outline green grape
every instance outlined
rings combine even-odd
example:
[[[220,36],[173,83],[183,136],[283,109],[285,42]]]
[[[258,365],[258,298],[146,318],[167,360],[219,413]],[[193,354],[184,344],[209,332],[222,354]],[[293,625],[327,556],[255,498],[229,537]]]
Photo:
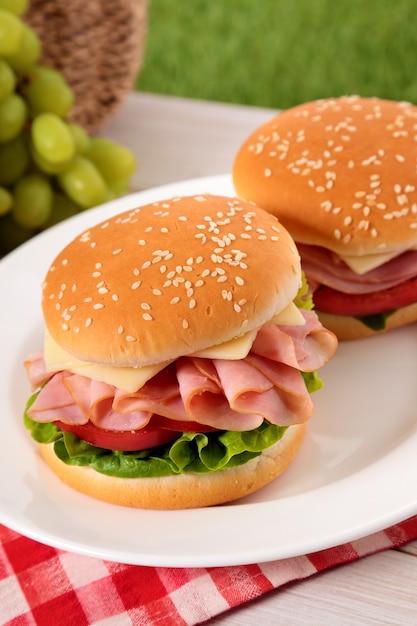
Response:
[[[31,158],[34,164],[40,171],[42,173],[52,176],[58,173],[65,171],[68,167],[71,161],[72,160],[65,161],[61,163],[52,163],[44,159],[37,151],[32,141],[29,141],[29,150]]]
[[[104,137],[92,137],[90,147],[86,155],[96,166],[104,177],[106,181],[115,181],[120,179],[124,179],[131,176],[135,170],[136,166],[135,158],[132,152],[126,148]]]
[[[14,202],[12,210],[12,216],[19,225],[25,228],[33,229],[41,227],[49,218],[52,209],[53,193],[51,185],[47,177],[36,173],[31,173],[21,177],[14,187]]]
[[[72,135],[75,142],[76,148],[76,152],[79,154],[84,154],[88,149],[90,145],[91,141],[90,137],[83,127],[76,123],[68,123],[68,127]]]
[[[109,199],[109,193],[105,182],[102,176],[93,163],[82,155],[76,155],[67,170],[57,176],[60,186],[71,199],[83,208],[89,208],[105,202]]]
[[[128,191],[130,182],[130,177],[125,178],[115,181],[105,181],[111,193],[113,198],[116,198],[122,195]]]
[[[23,37],[24,26],[22,21],[14,14],[6,10],[0,8],[0,56],[11,54],[15,54],[20,48]]]
[[[0,100],[5,98],[14,92],[16,85],[16,79],[15,75],[13,71],[7,62],[0,58]]]
[[[49,228],[54,225],[63,221],[75,215],[83,209],[74,202],[63,193],[59,192],[55,192],[53,198],[52,209],[49,218],[42,226],[43,229]]]
[[[10,213],[0,218],[0,252],[5,254],[11,251],[29,239],[34,233],[32,229],[24,228],[15,222]]]
[[[0,185],[8,185],[12,184],[20,178],[25,173],[29,166],[30,160],[30,156],[27,144],[23,135],[20,135],[11,141],[6,143],[0,143]]]
[[[22,72],[26,71],[38,61],[41,51],[41,43],[39,38],[35,31],[31,27],[26,24],[23,24],[24,30],[21,45],[18,51],[13,54],[7,55],[5,57],[8,62],[13,69],[18,72]]]
[[[29,4],[29,0],[0,0],[0,8],[19,16],[24,14],[28,8]]]
[[[13,197],[10,192],[6,188],[2,187],[0,187],[0,216],[2,216],[9,212],[11,210],[13,203]]]
[[[19,134],[22,130],[26,122],[28,115],[27,105],[24,99],[19,94],[13,93],[0,101],[0,142],[8,142]]]
[[[21,87],[21,90],[26,99],[31,110],[34,115],[45,112],[53,113],[63,118],[69,114],[74,103],[74,94],[72,90],[61,73],[54,69],[40,65],[36,65],[26,75]]]
[[[34,149],[39,156],[47,163],[58,166],[69,162],[75,156],[75,142],[66,122],[56,115],[52,113],[42,113],[34,117],[31,128],[31,137]]]

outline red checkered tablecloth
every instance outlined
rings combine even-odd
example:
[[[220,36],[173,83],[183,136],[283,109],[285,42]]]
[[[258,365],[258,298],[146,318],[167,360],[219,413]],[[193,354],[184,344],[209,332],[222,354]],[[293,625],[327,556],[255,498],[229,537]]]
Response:
[[[2,626],[17,626],[61,624],[79,626],[107,623],[113,626],[131,624],[135,625],[188,626],[201,623],[212,617],[258,597],[289,582],[303,579],[334,566],[344,564],[383,550],[401,546],[417,537],[417,515],[389,528],[353,542],[311,554],[282,560],[243,566],[198,568],[170,568],[126,565],[66,552],[36,542],[0,525],[0,618]]]

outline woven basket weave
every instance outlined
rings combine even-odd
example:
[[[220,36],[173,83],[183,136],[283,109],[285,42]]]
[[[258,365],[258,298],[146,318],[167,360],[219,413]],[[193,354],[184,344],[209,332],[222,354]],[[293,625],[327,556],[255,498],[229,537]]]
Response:
[[[24,18],[40,36],[42,44],[42,63],[57,68],[63,73],[75,93],[75,102],[71,116],[72,120],[77,122],[89,132],[93,133],[103,127],[112,116],[129,91],[134,88],[135,80],[141,68],[146,40],[148,0],[31,0],[29,8]]]

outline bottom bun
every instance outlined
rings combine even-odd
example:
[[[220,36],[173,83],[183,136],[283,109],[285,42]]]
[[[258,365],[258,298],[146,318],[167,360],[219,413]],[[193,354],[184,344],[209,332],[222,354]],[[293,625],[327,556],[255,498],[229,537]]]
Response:
[[[294,459],[304,438],[305,424],[290,426],[280,441],[265,450],[262,454],[243,465],[205,474],[196,474],[188,473],[175,476],[142,478],[137,479],[112,477],[107,476],[87,467],[73,466],[63,463],[55,454],[53,444],[40,444],[41,454],[53,472],[66,484],[84,494],[109,503],[139,508],[158,509],[181,509],[202,507],[226,503],[243,497],[258,490],[269,483],[282,473]]]
[[[340,341],[357,339],[377,335],[412,323],[417,321],[417,302],[397,310],[387,318],[385,329],[377,331],[370,328],[357,319],[349,316],[342,316],[316,311],[323,326],[334,333]]]

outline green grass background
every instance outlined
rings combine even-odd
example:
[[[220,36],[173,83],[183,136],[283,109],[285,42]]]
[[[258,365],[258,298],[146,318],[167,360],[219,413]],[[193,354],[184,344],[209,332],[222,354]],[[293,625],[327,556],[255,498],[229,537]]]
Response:
[[[141,91],[277,108],[285,108],[311,99],[348,94],[357,94],[417,102],[417,0],[150,0],[147,40],[143,66],[137,81],[137,89]]]

